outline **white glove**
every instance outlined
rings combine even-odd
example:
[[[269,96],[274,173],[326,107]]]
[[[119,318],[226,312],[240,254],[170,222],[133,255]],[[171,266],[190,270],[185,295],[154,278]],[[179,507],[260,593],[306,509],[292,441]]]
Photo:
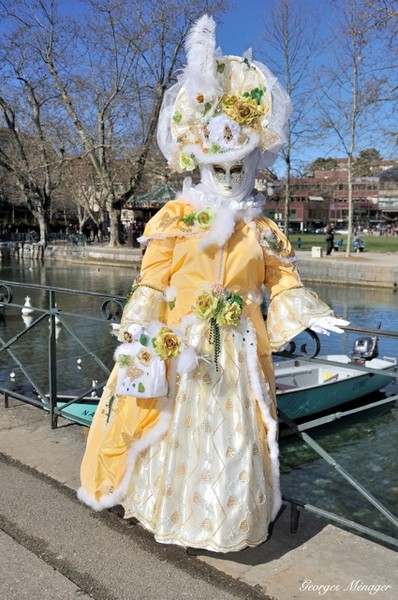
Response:
[[[326,335],[330,335],[330,332],[341,333],[345,331],[340,328],[349,325],[349,321],[330,316],[325,317],[315,318],[309,321],[309,329],[317,333]]]

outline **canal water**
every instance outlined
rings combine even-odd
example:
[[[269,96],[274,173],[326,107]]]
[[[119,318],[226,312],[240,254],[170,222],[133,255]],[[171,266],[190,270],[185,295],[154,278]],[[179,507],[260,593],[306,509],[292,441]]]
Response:
[[[317,428],[307,432],[393,513],[398,514],[398,475],[396,458],[398,454],[398,404],[391,402],[385,405]],[[94,381],[101,383],[106,382],[107,374],[90,353],[95,353],[110,370],[113,363],[112,356],[117,343],[114,331],[110,323],[101,319],[101,307],[105,299],[57,292],[55,300],[66,325],[57,327],[57,387],[60,392],[90,387]],[[296,436],[281,439],[281,460],[282,488],[285,495],[330,511],[394,537],[398,538],[396,528],[343,480],[337,472]],[[0,280],[29,283],[124,296],[128,293],[137,272],[130,268],[98,266],[24,260],[13,260],[4,256],[1,266]],[[398,294],[390,290],[363,289],[346,286],[311,285],[312,289],[341,316],[357,326],[376,328],[380,322],[383,330],[398,331]],[[38,388],[47,390],[48,384],[47,368],[49,324],[47,318],[33,330],[19,339],[12,347],[14,353],[30,374]],[[31,395],[34,387],[4,351],[0,356],[0,387]],[[5,342],[25,329],[30,320],[39,317],[38,310],[23,320],[21,309],[5,306],[5,317],[0,317],[0,336]],[[350,353],[356,336],[352,334],[321,336],[321,353]],[[13,287],[13,302],[24,305],[26,295],[30,296],[33,307],[47,308],[46,292]],[[379,356],[398,357],[398,339],[379,338]],[[398,392],[395,384],[386,389],[387,396]]]

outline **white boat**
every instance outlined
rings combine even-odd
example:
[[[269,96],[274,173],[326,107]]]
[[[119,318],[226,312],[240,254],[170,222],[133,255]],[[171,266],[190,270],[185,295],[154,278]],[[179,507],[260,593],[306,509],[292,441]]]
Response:
[[[397,359],[388,357],[357,361],[347,355],[324,355],[310,361],[300,359],[284,360],[274,363],[277,401],[278,408],[289,417],[294,420],[308,417],[330,410],[379,390],[394,381],[392,373],[397,373]]]

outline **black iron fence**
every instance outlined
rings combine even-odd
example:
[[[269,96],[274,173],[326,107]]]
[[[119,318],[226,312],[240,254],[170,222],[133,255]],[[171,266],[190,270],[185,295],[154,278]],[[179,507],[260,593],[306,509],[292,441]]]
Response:
[[[12,383],[12,371],[10,375],[10,385],[0,381],[0,390],[8,407],[10,396],[49,411],[51,428],[56,428],[59,415],[79,424],[89,426],[103,387],[110,372],[107,365],[117,343],[115,337],[107,342],[103,357],[97,350],[99,337],[104,337],[100,328],[107,327],[117,331],[126,297],[57,287],[0,280],[0,319],[8,319],[8,311],[20,311],[24,318],[24,328],[14,332],[7,340],[0,336],[0,358],[7,356],[8,371],[13,367],[30,384],[30,393],[25,390],[19,391]],[[312,437],[306,432],[335,420],[343,420],[348,416],[398,401],[397,394],[351,409],[337,412],[298,424],[280,410],[279,416],[287,431],[299,437],[385,518],[394,528],[398,528],[398,518],[377,498]],[[88,357],[104,380],[92,379],[92,383],[75,390],[71,381],[69,389],[60,391],[59,384],[64,367],[63,358],[57,348],[57,339],[60,327],[69,337],[79,352],[72,355],[72,360],[81,361],[80,356]],[[300,510],[304,509],[338,524],[398,548],[398,542],[396,538],[296,498],[284,496],[284,501],[291,506],[291,528],[293,533],[297,528]],[[294,342],[282,355],[316,363],[320,347],[318,337],[311,334],[314,349],[311,353],[304,344],[298,350]],[[348,327],[347,331],[370,335],[398,337],[398,332]],[[28,336],[35,334],[41,327],[40,344],[24,343]],[[356,369],[376,374],[378,370],[358,365]],[[392,382],[398,375],[392,370],[389,374]],[[43,363],[48,374],[43,378]],[[44,339],[47,347],[45,353],[42,347]],[[31,360],[32,354],[36,354],[36,362]],[[27,291],[33,298],[24,297]],[[328,364],[341,366],[341,362]],[[91,328],[87,337],[87,327]],[[40,375],[37,366],[40,362]],[[97,333],[93,334],[94,326]],[[78,405],[79,411],[74,410]],[[81,324],[83,319],[85,328]]]

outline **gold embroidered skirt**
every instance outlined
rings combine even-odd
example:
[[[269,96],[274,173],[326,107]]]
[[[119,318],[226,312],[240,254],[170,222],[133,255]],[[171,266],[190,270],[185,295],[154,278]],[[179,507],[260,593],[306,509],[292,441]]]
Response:
[[[276,430],[276,424],[270,413],[270,398],[267,385],[260,373],[257,360],[254,328],[244,318],[239,329],[226,328],[221,330],[221,349],[217,369],[213,360],[214,346],[208,342],[208,324],[203,322],[189,327],[189,343],[201,357],[195,370],[177,379],[169,426],[166,434],[137,455],[123,504],[126,518],[136,517],[148,530],[153,531],[156,541],[221,552],[236,551],[248,546],[255,546],[267,539],[269,523],[279,510],[280,501]]]

